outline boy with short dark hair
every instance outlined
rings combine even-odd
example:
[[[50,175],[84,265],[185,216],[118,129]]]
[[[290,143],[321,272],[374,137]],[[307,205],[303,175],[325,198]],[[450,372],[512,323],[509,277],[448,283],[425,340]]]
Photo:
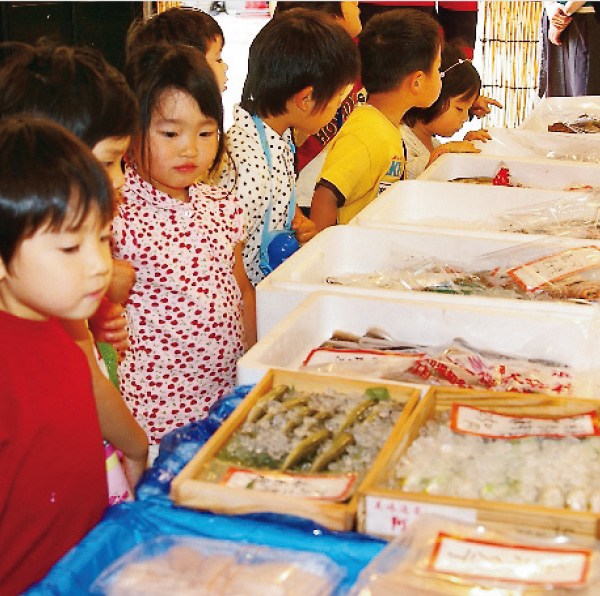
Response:
[[[91,528],[100,521],[108,502],[103,442],[94,401],[90,371],[85,356],[59,324],[57,318],[76,320],[87,318],[95,311],[110,282],[112,264],[110,242],[113,191],[107,176],[88,148],[64,128],[40,118],[11,118],[0,121],[0,336],[6,340],[0,343],[0,466],[2,473],[0,492],[0,594],[15,596],[43,577],[57,560],[80,541]]]
[[[245,221],[248,233],[243,255],[245,268],[251,282],[256,285],[267,274],[261,267],[261,241],[272,229],[292,228],[300,245],[306,242],[315,235],[314,225],[303,215],[295,204],[294,152],[291,135],[292,128],[311,135],[333,118],[348,85],[354,82],[358,74],[359,62],[358,53],[351,37],[342,27],[320,13],[304,11],[288,11],[270,21],[258,34],[250,47],[248,75],[245,82],[241,104],[235,108],[233,125],[227,133],[227,150],[234,165],[222,173],[220,183],[241,200],[245,208]]]
[[[319,230],[337,223],[345,224],[376,197],[379,192],[402,177],[404,169],[404,154],[399,127],[405,112],[412,107],[427,107],[437,99],[441,88],[440,67],[441,39],[437,22],[431,17],[417,10],[404,9],[386,12],[370,19],[358,40],[361,59],[361,80],[368,93],[367,104],[357,106],[331,144],[311,204],[311,218]]]
[[[160,43],[189,45],[196,48],[203,54],[214,73],[221,93],[225,91],[227,79],[226,74],[228,67],[221,57],[225,39],[222,29],[216,20],[211,16],[203,11],[191,8],[171,8],[156,15],[146,21],[140,20],[133,22],[128,30],[125,42],[126,59],[139,47]]]

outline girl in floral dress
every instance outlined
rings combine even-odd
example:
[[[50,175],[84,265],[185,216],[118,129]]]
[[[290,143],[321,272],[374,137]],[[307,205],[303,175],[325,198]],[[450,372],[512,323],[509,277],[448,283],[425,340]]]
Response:
[[[165,432],[205,416],[211,404],[234,388],[236,361],[256,339],[254,290],[245,273],[241,257],[242,242],[244,238],[243,215],[238,201],[224,190],[195,182],[219,162],[223,149],[221,96],[213,74],[202,54],[189,46],[156,46],[142,48],[128,59],[126,74],[140,104],[142,131],[132,144],[122,201],[113,224],[113,242],[115,257],[130,261],[136,269],[136,281],[126,305],[131,346],[120,362],[121,391],[137,419],[147,431],[152,445],[156,445]]]

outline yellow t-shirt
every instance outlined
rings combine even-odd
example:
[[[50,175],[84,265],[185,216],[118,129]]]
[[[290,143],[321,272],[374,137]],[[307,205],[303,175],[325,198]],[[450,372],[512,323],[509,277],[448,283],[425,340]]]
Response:
[[[368,105],[359,105],[354,110],[331,143],[319,180],[330,182],[345,198],[345,203],[338,208],[338,223],[343,224],[347,223],[389,185],[403,177],[405,161],[401,133],[376,107]]]

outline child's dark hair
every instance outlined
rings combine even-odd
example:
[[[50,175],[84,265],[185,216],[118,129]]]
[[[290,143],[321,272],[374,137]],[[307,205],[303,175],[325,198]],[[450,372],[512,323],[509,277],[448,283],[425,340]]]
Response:
[[[358,44],[361,58],[361,79],[367,93],[379,93],[391,91],[397,88],[407,76],[417,71],[430,73],[441,44],[439,25],[435,19],[419,10],[406,8],[392,10],[373,16],[366,24],[359,38]]]
[[[288,100],[307,86],[313,87],[313,97],[316,109],[322,109],[346,85],[354,82],[358,76],[359,59],[355,44],[350,36],[343,28],[321,13],[299,9],[286,12],[268,22],[255,38],[250,47],[248,65],[248,72],[243,90],[241,106],[249,112],[264,117],[277,116],[285,113]]]
[[[450,99],[457,97],[463,99],[478,98],[481,87],[481,79],[476,69],[466,57],[460,46],[454,43],[447,43],[443,46],[441,68],[444,73],[441,91],[438,99],[428,108],[412,108],[407,111],[403,119],[406,124],[411,127],[418,122],[429,123],[444,113],[449,107]]]
[[[324,1],[312,0],[302,1],[278,0],[275,8],[274,15],[275,17],[287,11],[299,8],[322,12],[331,16],[341,18],[344,16],[342,10],[341,1]]]
[[[16,251],[22,241],[34,235],[37,230],[46,226],[51,230],[59,230],[66,224],[77,229],[92,209],[96,208],[104,225],[112,218],[113,187],[103,168],[83,142],[64,128],[46,119],[16,116],[0,120],[0,258],[8,268]]]
[[[24,45],[19,49],[15,49],[0,70],[0,117],[20,113],[44,116],[62,125],[92,148],[101,141],[110,137],[128,137],[137,131],[138,115],[137,103],[122,74],[105,60],[100,52],[92,48],[56,46],[46,41],[34,46]]]
[[[126,58],[141,47],[158,43],[179,44],[195,47],[204,54],[208,51],[210,43],[219,38],[224,39],[223,31],[217,21],[211,16],[203,11],[191,8],[172,8],[154,16],[146,21],[136,20],[130,26],[126,36],[125,45]]]
[[[146,138],[153,111],[164,91],[176,89],[187,93],[196,101],[201,112],[207,117],[212,119],[217,123],[219,135],[218,150],[210,170],[212,172],[220,161],[224,148],[223,121],[223,111],[220,92],[214,75],[203,54],[197,49],[182,45],[168,45],[163,43],[140,48],[129,57],[125,68],[127,79],[138,99],[140,110],[142,142],[142,155],[146,144]]]

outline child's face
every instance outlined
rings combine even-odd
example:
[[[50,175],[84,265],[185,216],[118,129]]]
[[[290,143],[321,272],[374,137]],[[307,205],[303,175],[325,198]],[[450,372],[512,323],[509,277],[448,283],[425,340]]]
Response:
[[[437,99],[440,93],[442,85],[442,79],[439,71],[441,64],[441,47],[437,54],[432,67],[429,72],[423,74],[421,78],[421,83],[419,89],[419,93],[415,107],[425,108],[431,106]]]
[[[342,18],[339,22],[342,27],[348,32],[351,37],[357,37],[360,33],[362,29],[362,25],[360,19],[360,10],[358,2],[345,0],[346,1],[341,2]]]
[[[43,320],[52,316],[74,320],[86,319],[95,312],[110,282],[112,267],[110,240],[110,224],[103,225],[97,213],[93,208],[77,230],[69,227],[69,217],[59,231],[52,231],[45,227],[38,229],[33,236],[22,241],[7,269],[0,261],[0,307],[13,315],[32,320]]]
[[[448,109],[428,124],[428,126],[432,133],[444,137],[450,137],[460,130],[469,117],[469,110],[477,97],[475,95],[469,98],[454,97],[450,99]]]
[[[144,155],[140,156],[139,142],[135,149],[140,173],[144,179],[150,182],[159,190],[168,194],[174,198],[186,201],[188,197],[187,188],[211,168],[218,149],[218,127],[216,121],[202,114],[196,101],[186,92],[176,89],[168,89],[161,94],[151,115],[150,124],[147,131]]]
[[[130,136],[124,137],[108,137],[97,143],[92,150],[93,154],[101,163],[105,169],[112,183],[114,189],[118,191],[124,186],[125,179],[122,167],[122,158],[129,146],[130,140]]]
[[[226,87],[227,79],[226,73],[228,69],[228,65],[223,60],[221,55],[223,47],[223,38],[219,36],[210,42],[209,43],[206,53],[206,59],[214,74],[221,94],[225,91]]]
[[[322,108],[313,108],[301,121],[293,126],[309,136],[317,132],[332,120],[341,104],[352,88],[352,83],[335,94],[333,98]]]

